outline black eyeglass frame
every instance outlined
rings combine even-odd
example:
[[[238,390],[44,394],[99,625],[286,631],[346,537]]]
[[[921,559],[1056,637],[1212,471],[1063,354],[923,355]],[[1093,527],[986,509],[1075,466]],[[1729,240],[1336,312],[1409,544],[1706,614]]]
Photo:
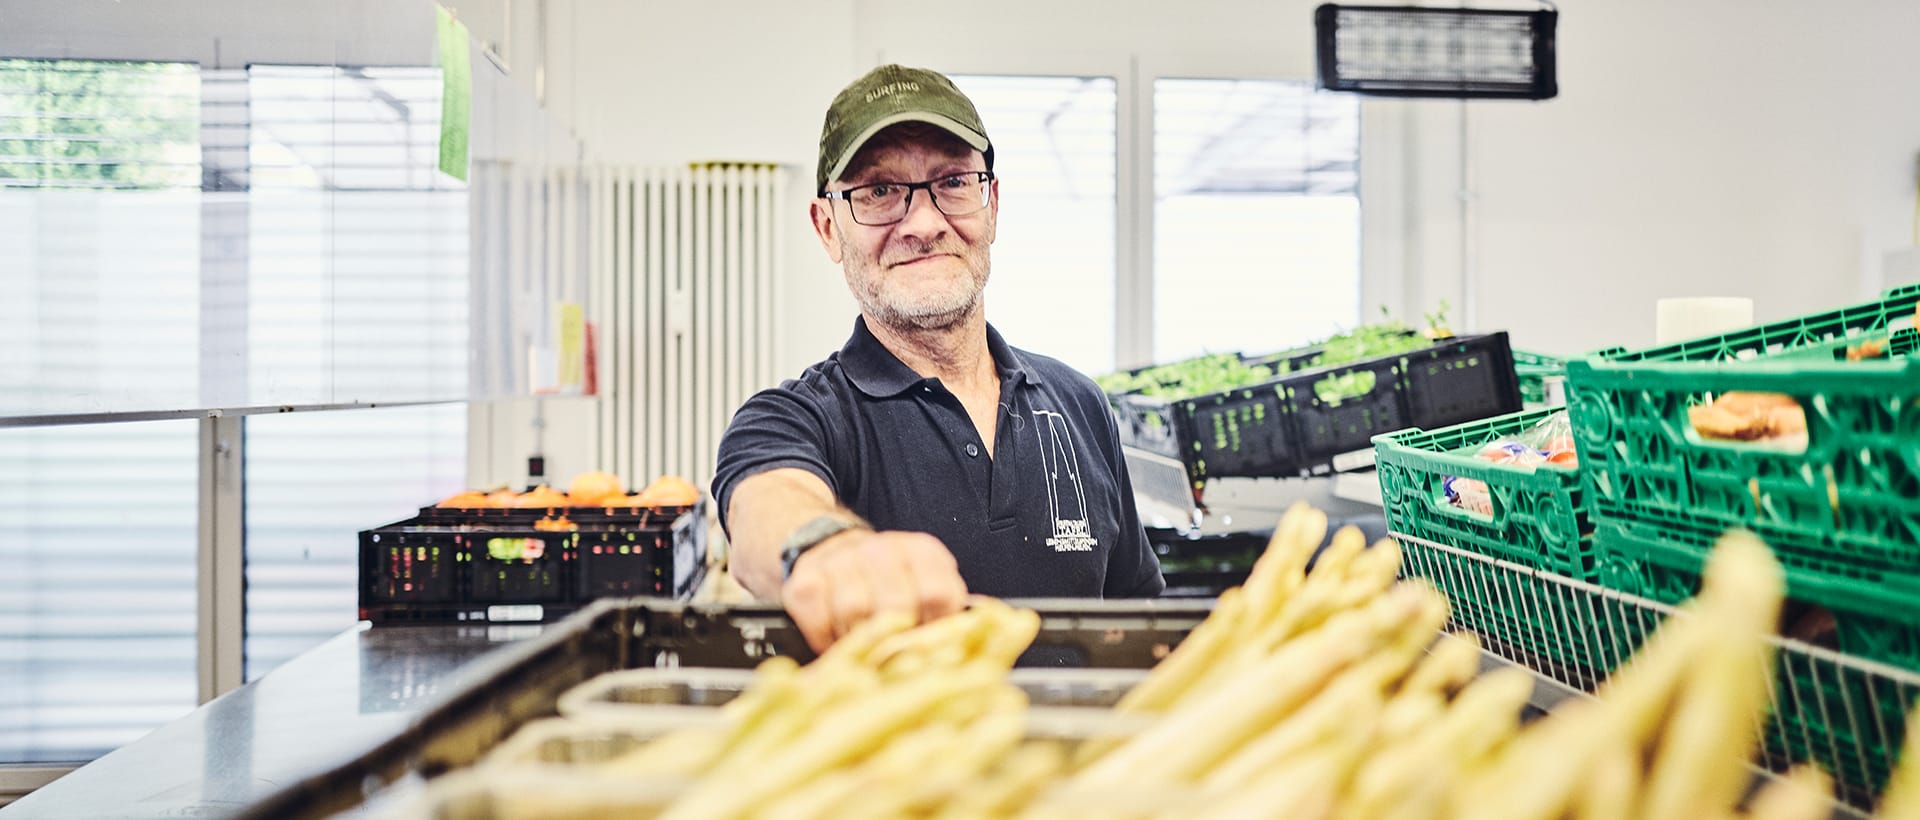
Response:
[[[934,185],[955,178],[973,176],[976,183],[984,186],[997,178],[993,170],[969,171],[944,175],[935,179],[912,183],[904,182],[880,182],[853,187],[842,191],[821,191],[819,196],[824,199],[845,201],[849,207],[849,213],[856,224],[873,227],[895,224],[905,220],[912,209],[914,191],[927,190],[936,210],[946,216],[964,216],[976,213],[988,206],[987,197],[983,197],[980,205],[972,210],[957,214],[948,212],[941,206],[939,197],[932,189]],[[852,198],[853,193],[880,186],[898,186],[906,189],[905,203],[900,218],[884,222],[864,222],[858,217]]]

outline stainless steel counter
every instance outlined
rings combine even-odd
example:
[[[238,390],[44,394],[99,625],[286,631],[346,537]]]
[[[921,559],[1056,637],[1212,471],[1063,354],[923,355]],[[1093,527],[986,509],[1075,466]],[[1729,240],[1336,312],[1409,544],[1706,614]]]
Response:
[[[1,809],[0,820],[35,818],[100,818],[215,817],[230,815],[292,782],[346,762],[399,732],[418,708],[457,675],[478,674],[487,664],[472,661],[507,642],[540,634],[542,625],[490,626],[381,626],[373,629],[363,624],[278,667],[258,681],[235,690]]]

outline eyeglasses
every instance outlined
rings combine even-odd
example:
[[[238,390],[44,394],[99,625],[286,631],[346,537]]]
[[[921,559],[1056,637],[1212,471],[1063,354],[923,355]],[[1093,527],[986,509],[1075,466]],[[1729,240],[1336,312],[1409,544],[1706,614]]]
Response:
[[[851,188],[843,191],[823,192],[821,197],[847,201],[855,223],[870,226],[880,226],[894,224],[904,220],[911,209],[913,192],[922,189],[929,191],[936,209],[948,216],[963,216],[978,212],[987,206],[990,191],[988,182],[995,178],[991,171],[975,171],[951,175],[928,181],[915,183],[885,182]]]

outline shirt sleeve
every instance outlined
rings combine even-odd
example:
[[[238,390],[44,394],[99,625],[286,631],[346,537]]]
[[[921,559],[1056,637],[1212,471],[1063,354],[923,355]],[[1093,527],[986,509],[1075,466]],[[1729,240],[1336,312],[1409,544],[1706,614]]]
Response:
[[[1166,585],[1161,568],[1142,526],[1125,457],[1118,443],[1117,427],[1112,413],[1106,410],[1104,394],[1094,387],[1098,409],[1096,417],[1104,419],[1106,435],[1103,447],[1112,466],[1120,497],[1119,540],[1110,553],[1103,598],[1139,598],[1160,596]]]
[[[722,437],[717,454],[711,493],[718,503],[719,520],[725,530],[732,493],[743,479],[778,468],[803,469],[821,478],[838,497],[841,489],[831,465],[827,426],[823,421],[818,403],[788,384],[781,387],[765,390],[748,399],[736,413]]]

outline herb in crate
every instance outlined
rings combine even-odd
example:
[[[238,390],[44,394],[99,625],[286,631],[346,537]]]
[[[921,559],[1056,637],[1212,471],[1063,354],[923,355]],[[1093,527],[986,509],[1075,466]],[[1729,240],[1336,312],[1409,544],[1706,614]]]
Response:
[[[1109,394],[1134,393],[1169,400],[1185,399],[1257,384],[1292,371],[1284,352],[1267,358],[1274,360],[1267,363],[1248,363],[1235,354],[1213,354],[1132,372],[1121,371],[1098,377],[1095,382]],[[1447,306],[1444,301],[1436,312],[1427,314],[1428,330],[1420,334],[1382,308],[1382,319],[1298,349],[1301,353],[1318,349],[1319,353],[1302,364],[1309,369],[1329,367],[1412,351],[1430,346],[1433,340],[1452,335],[1445,327]],[[1375,385],[1374,373],[1364,372],[1332,377],[1315,385],[1315,392],[1324,401],[1334,402],[1371,393]]]

